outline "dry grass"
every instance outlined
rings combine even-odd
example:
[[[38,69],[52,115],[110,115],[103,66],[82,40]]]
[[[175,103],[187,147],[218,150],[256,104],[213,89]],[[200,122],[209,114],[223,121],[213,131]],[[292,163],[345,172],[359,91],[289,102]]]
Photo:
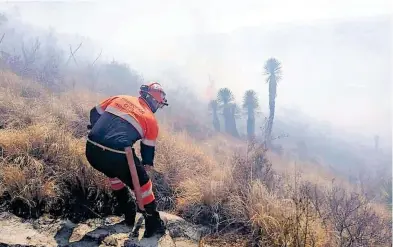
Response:
[[[0,182],[1,186],[8,192],[10,206],[19,211],[27,208],[27,211],[17,213],[24,215],[38,216],[43,212],[48,212],[58,207],[66,207],[68,202],[64,200],[70,196],[69,192],[73,189],[81,188],[81,193],[88,193],[85,190],[92,187],[98,190],[108,190],[106,185],[103,181],[104,178],[87,166],[84,156],[84,144],[78,140],[65,130],[54,124],[49,123],[45,125],[34,124],[23,129],[7,129],[0,131],[0,146],[2,150],[2,154]]]
[[[211,226],[211,234],[205,237],[206,241],[225,235],[227,239],[235,238],[238,246],[245,245],[274,246],[386,246],[391,242],[390,227],[391,221],[386,209],[377,204],[368,201],[345,181],[331,182],[332,175],[320,171],[308,165],[298,165],[295,169],[284,160],[266,152],[259,146],[247,150],[246,144],[218,135],[202,141],[197,141],[184,132],[173,132],[173,126],[163,124],[161,128],[156,158],[156,170],[152,175],[155,184],[154,188],[160,209],[172,211],[193,222]],[[39,85],[27,81],[23,81],[13,74],[3,71],[0,75],[0,153],[0,190],[5,208],[25,217],[35,217],[47,212],[77,219],[115,213],[115,202],[105,178],[89,166],[84,156],[84,139],[89,109],[102,97],[86,91],[68,92],[55,95]]]

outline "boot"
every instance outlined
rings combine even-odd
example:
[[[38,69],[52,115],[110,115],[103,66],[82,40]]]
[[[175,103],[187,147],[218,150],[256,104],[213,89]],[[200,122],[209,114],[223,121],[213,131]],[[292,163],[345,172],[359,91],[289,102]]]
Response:
[[[156,205],[154,200],[153,202],[146,205],[145,206],[145,212],[143,212],[143,214],[145,221],[145,227],[144,238],[148,238],[156,234],[161,235],[165,234],[166,228],[164,223],[160,217],[159,213],[156,209]]]
[[[125,218],[124,222],[129,226],[134,226],[135,222],[136,212],[136,204],[128,188],[126,187],[125,187],[120,190],[114,191],[115,196],[119,203],[120,211],[125,214]]]

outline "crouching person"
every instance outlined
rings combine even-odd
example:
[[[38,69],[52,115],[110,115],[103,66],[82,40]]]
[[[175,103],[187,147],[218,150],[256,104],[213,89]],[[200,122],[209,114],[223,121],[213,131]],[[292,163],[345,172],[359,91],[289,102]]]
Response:
[[[145,220],[145,229],[144,237],[150,237],[155,234],[163,234],[165,231],[165,227],[156,208],[156,202],[152,187],[152,183],[146,170],[150,170],[153,166],[155,150],[155,144],[158,133],[158,125],[154,114],[158,109],[168,105],[165,97],[165,93],[159,83],[151,83],[150,85],[141,85],[139,97],[124,95],[113,96],[103,101],[98,105],[92,108],[90,115],[89,135],[86,145],[86,157],[92,167],[104,174],[109,178],[111,186],[118,201],[121,210],[125,215],[125,223],[131,226],[134,226],[137,207],[138,207],[127,187],[134,191],[134,188],[130,169],[125,150],[130,147],[131,148],[140,187],[140,193],[144,209],[138,208],[143,215]],[[132,147],[137,140],[140,140],[141,160],[136,156],[135,151]]]

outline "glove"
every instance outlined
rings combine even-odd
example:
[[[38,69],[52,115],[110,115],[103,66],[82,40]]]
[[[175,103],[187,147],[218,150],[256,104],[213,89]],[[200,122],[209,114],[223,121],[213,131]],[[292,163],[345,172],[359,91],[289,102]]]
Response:
[[[142,164],[145,170],[149,172],[150,171],[154,169],[153,165],[151,164],[146,164],[146,162],[142,161]]]
[[[154,165],[153,164],[149,164],[142,160],[142,162],[141,162],[143,166],[149,166],[153,167]]]
[[[92,125],[90,123],[88,126],[87,124],[87,129],[90,130],[92,129]]]
[[[154,169],[153,166],[149,165],[144,165],[144,167],[145,171],[149,172]]]

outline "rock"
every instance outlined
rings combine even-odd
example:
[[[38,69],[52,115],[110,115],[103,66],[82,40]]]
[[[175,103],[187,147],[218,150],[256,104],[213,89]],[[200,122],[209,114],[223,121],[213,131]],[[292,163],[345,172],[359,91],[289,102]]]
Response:
[[[150,238],[136,239],[130,239],[125,241],[124,246],[127,247],[176,247],[176,245],[173,239],[168,235],[163,235],[165,236],[154,236]]]
[[[48,216],[41,217],[40,219],[27,221],[24,222],[19,218],[11,214],[5,213],[0,214],[0,247],[7,246],[23,246],[36,247],[41,246],[98,247],[118,247],[122,246],[137,247],[170,247],[193,246],[197,247],[200,237],[208,229],[196,226],[177,216],[166,213],[160,212],[160,214],[167,226],[167,232],[162,236],[154,236],[150,238],[142,238],[144,231],[143,217],[138,212],[135,227],[131,228],[122,223],[122,218],[114,216],[103,219],[91,219],[76,225],[68,220],[55,220]]]
[[[45,234],[41,233],[35,229],[32,224],[28,222],[24,222],[19,218],[10,214],[5,217],[1,217],[0,224],[0,243],[4,246],[56,246],[56,242],[52,237]]]
[[[206,234],[210,232],[208,228],[206,227],[196,226],[192,224],[177,216],[165,213],[161,213],[161,217],[167,219],[167,228],[170,234],[173,238],[180,238],[182,237],[191,239],[195,241],[199,241],[201,238],[201,236]]]
[[[22,245],[18,244],[14,245],[11,245],[0,243],[0,247],[33,247],[35,246],[27,245]]]
[[[113,236],[109,236],[103,240],[104,241],[102,242],[108,246],[117,246],[119,242],[118,241],[119,236],[115,236],[111,235]],[[128,236],[124,236],[122,237],[126,237]]]

